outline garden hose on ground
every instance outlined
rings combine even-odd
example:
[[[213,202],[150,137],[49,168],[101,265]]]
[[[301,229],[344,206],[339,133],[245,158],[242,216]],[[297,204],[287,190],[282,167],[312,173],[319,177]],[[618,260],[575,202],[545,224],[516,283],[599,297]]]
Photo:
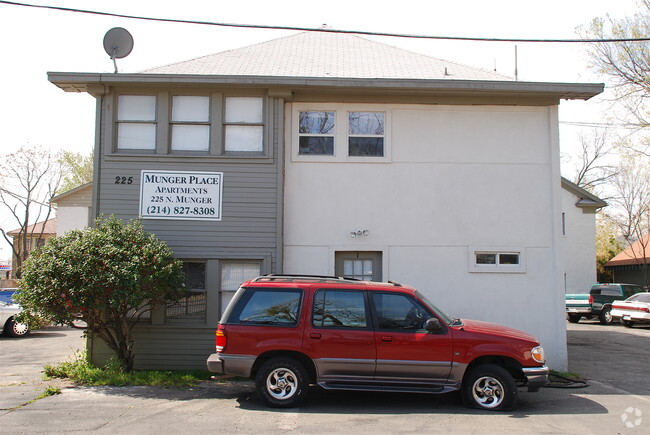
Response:
[[[544,388],[585,388],[590,386],[586,381],[573,378],[566,377],[555,373],[549,373],[549,384],[545,385]]]

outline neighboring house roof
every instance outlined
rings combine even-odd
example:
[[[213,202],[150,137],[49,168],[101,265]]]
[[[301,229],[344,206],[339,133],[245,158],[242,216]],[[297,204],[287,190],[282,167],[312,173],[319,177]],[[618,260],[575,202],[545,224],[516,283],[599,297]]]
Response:
[[[642,264],[646,264],[650,263],[650,233],[648,233],[639,240],[617,255],[604,265],[608,267]],[[645,252],[643,251],[645,246]]]
[[[512,77],[413,52],[350,34],[319,32],[303,32],[296,34],[241,48],[209,55],[181,62],[142,71],[142,73],[161,74],[184,74],[252,76],[342,78],[441,79],[492,80],[513,80]]]
[[[52,198],[49,202],[55,203],[60,206],[90,206],[91,204],[93,182],[89,182],[60,194]]]
[[[238,86],[274,88],[274,95],[289,98],[296,89],[336,89],[345,92],[379,90],[418,96],[425,92],[444,96],[473,95],[521,98],[532,97],[549,99],[549,104],[557,104],[558,99],[588,99],[604,91],[604,84],[520,82],[501,74],[448,61],[398,48],[354,35],[311,31],[297,34],[253,45],[146,70],[139,73],[78,73],[48,72],[48,79],[66,92],[86,92],[96,95],[106,94],[108,86],[142,86],[162,84],[213,86]]]
[[[42,230],[43,235],[56,235],[56,230],[57,224],[55,218],[43,222],[39,222],[32,225],[29,225],[26,229],[27,234],[40,235]],[[13,237],[18,236],[22,234],[21,228],[20,228],[7,232],[7,235]]]
[[[578,207],[582,208],[584,212],[594,212],[599,209],[608,205],[606,202],[563,177],[561,177],[561,184],[562,188],[578,197],[580,199],[574,204]]]

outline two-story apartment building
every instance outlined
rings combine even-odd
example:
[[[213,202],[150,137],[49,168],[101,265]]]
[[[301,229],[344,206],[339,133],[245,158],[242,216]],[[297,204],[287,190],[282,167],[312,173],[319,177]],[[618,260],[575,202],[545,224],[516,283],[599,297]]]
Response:
[[[96,140],[93,215],[111,213],[123,218],[141,217],[147,229],[166,241],[184,262],[194,293],[182,303],[154,312],[149,323],[138,328],[136,338],[136,367],[200,367],[213,347],[214,326],[232,293],[244,278],[267,272],[334,274],[403,282],[417,286],[440,307],[457,316],[500,322],[531,332],[542,340],[553,368],[566,367],[566,345],[563,304],[558,117],[557,112],[560,99],[587,99],[602,91],[602,84],[520,83],[505,76],[406,51],[352,35],[309,32],[132,74],[49,73],[49,81],[69,92],[88,92],[96,97],[98,127]],[[101,347],[91,348],[96,358],[103,356]]]

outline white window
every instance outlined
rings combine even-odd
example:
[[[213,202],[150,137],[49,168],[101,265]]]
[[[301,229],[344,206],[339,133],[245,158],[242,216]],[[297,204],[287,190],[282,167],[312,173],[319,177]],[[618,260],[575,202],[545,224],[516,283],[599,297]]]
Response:
[[[293,161],[350,162],[386,162],[390,160],[390,145],[388,141],[390,134],[390,111],[388,107],[383,105],[332,103],[295,103],[292,117],[292,157]]]
[[[299,114],[298,131],[299,135],[299,155],[334,155],[335,131],[335,112],[325,111],[301,111]]]
[[[348,142],[348,156],[368,156],[383,157],[384,153],[384,119],[385,117],[383,112],[349,112],[348,117],[348,125],[349,129]]]
[[[261,266],[261,262],[221,262],[221,284],[220,299],[221,315],[239,287],[241,283],[260,275]]]
[[[519,248],[514,249],[510,248],[498,248],[470,247],[469,253],[470,253],[469,264],[471,272],[524,273],[526,270],[524,262],[525,258],[523,249]]]
[[[171,121],[172,125],[171,134],[171,149],[174,151],[208,151],[210,142],[210,98],[206,96],[174,96],[172,100],[172,114]]]
[[[263,152],[264,121],[263,112],[263,99],[258,97],[226,97],[225,102],[225,112],[224,123],[225,135],[225,152]]]
[[[121,95],[118,99],[117,122],[117,150],[155,150],[156,146],[156,96],[130,95]]]

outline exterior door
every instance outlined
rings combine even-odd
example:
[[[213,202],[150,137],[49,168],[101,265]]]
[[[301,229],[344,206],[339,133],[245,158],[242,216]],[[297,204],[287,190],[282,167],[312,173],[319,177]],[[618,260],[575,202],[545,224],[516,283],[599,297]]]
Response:
[[[375,337],[377,352],[376,380],[388,382],[410,382],[427,383],[431,385],[442,385],[447,381],[451,368],[453,345],[451,333],[445,328],[435,334],[424,330],[424,321],[434,316],[415,299],[405,294],[371,292],[371,300],[375,314]]]
[[[335,255],[335,275],[365,280],[381,282],[382,278],[382,252],[368,251],[338,251]]]
[[[313,359],[317,369],[319,382],[338,382],[371,381],[374,375],[376,355],[375,338],[369,313],[367,297],[364,290],[327,288],[315,291],[310,321],[304,328],[303,348]]]

